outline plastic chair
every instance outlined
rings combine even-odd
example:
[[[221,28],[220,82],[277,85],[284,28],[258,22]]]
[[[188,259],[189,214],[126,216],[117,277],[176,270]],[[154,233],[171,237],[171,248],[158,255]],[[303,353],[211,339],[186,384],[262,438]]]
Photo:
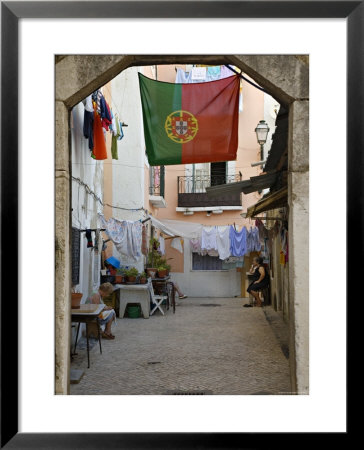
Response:
[[[152,279],[148,277],[148,286],[152,302],[154,306],[150,313],[150,317],[158,308],[164,316],[164,312],[161,306],[161,305],[163,301],[168,299],[168,295],[157,295],[154,293],[154,289],[152,283]]]

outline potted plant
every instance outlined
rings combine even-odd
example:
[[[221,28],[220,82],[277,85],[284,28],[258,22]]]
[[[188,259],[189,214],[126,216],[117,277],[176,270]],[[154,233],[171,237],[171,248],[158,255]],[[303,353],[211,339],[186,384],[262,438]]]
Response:
[[[167,273],[167,277],[169,274],[171,269],[171,265],[169,264],[165,264],[165,266]]]
[[[147,281],[147,276],[145,272],[142,272],[140,275],[139,280],[140,284],[145,284]]]
[[[137,277],[139,273],[137,269],[135,267],[131,267],[131,268],[125,271],[125,274],[127,278],[128,282],[135,282]]]
[[[155,277],[157,273],[157,268],[160,264],[161,256],[159,252],[158,251],[159,241],[154,238],[153,237],[150,241],[150,250],[147,256],[147,273],[148,277],[155,278]]]
[[[161,278],[165,278],[167,275],[167,270],[165,266],[166,265],[162,265],[157,268],[158,273],[158,277]]]
[[[83,294],[74,290],[73,290],[71,294],[71,308],[74,309],[78,309],[80,308],[80,304]]]
[[[123,282],[124,276],[124,269],[122,268],[118,268],[116,271],[115,279],[115,283],[120,284]]]

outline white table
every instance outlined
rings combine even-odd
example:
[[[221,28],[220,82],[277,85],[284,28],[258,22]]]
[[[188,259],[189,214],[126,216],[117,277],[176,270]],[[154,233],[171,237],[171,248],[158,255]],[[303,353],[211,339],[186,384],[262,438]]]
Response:
[[[119,312],[119,318],[123,318],[127,304],[130,303],[135,303],[140,304],[143,316],[146,319],[148,319],[150,314],[150,295],[148,287],[148,284],[114,284],[114,290],[119,290],[119,299],[120,303]]]

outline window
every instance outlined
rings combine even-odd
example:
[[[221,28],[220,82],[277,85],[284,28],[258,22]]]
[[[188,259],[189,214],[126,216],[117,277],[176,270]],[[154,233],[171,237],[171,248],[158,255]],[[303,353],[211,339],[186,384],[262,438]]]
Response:
[[[207,255],[202,256],[197,253],[192,253],[192,270],[223,270],[222,265],[222,260],[218,257],[211,256]]]
[[[74,285],[79,284],[80,261],[80,232],[81,231],[76,228],[72,228],[72,241],[71,246],[72,268],[72,284]]]

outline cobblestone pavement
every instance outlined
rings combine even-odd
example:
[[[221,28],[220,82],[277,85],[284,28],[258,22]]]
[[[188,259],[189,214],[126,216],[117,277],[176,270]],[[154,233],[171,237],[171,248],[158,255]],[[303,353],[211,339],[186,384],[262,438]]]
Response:
[[[163,317],[159,311],[148,319],[119,319],[113,329],[115,340],[102,340],[102,355],[97,344],[90,351],[91,368],[87,368],[86,350],[79,350],[71,365],[71,369],[82,369],[85,373],[79,384],[71,384],[71,395],[119,395],[147,394],[158,395],[168,394],[172,391],[208,391],[211,395],[285,394],[291,391],[290,385],[289,364],[274,331],[266,318],[263,308],[244,308],[247,298],[189,298],[179,301],[175,315],[171,309]]]

